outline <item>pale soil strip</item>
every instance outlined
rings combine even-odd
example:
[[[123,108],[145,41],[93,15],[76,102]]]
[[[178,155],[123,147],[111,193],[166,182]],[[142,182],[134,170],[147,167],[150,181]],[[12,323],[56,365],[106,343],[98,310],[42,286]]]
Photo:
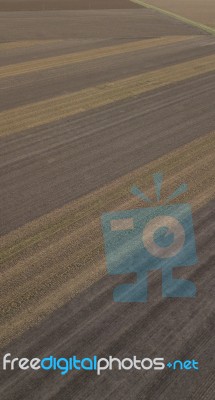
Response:
[[[45,292],[44,296],[39,296],[38,300],[30,304],[25,304],[19,312],[5,324],[1,332],[2,336],[1,338],[2,344],[6,344],[13,338],[17,336],[30,327],[35,325],[52,312],[73,298],[82,291],[103,277],[106,273],[105,264],[104,259],[100,258],[96,263],[92,263],[89,265],[74,278],[74,277],[66,279],[57,290],[50,292]],[[194,204],[196,206],[198,205],[198,201],[203,204],[199,195]],[[210,197],[210,193],[207,198],[207,201]]]
[[[103,211],[107,211],[107,205],[110,209],[115,208],[117,202],[121,208],[122,200],[130,199],[130,185],[137,184],[146,187],[150,187],[152,178],[151,174],[159,168],[163,171],[167,173],[177,168],[179,161],[179,157],[181,157],[181,164],[186,168],[190,167],[190,160],[197,158],[201,155],[207,154],[213,148],[215,141],[215,133],[214,131],[201,138],[197,139],[162,157],[126,175],[122,178],[117,179],[110,184],[90,194],[70,203],[62,208],[56,210],[12,232],[2,236],[0,244],[1,256],[1,263],[22,252],[26,253],[27,249],[38,245],[39,242],[43,242],[48,238],[62,232],[73,225],[75,229],[82,225],[83,217],[87,223],[87,216],[99,213],[97,208],[101,209],[104,203]],[[195,183],[191,179],[190,186],[190,192],[194,193]],[[23,247],[20,247],[20,242],[23,242]],[[171,181],[168,178],[168,187]]]
[[[172,36],[168,37],[163,37],[156,39],[141,40],[108,47],[105,47],[69,54],[29,61],[21,63],[8,65],[6,66],[0,67],[0,78],[7,78],[13,76],[40,71],[52,68],[62,67],[67,65],[94,60],[105,57],[108,57],[125,53],[138,51],[159,46],[163,46],[171,44],[176,44],[179,42],[190,40],[194,38],[193,36]],[[1,44],[0,47],[1,50]]]
[[[86,261],[90,261],[91,257],[95,257],[95,250],[101,250],[102,242],[95,242],[95,236],[100,238],[99,222],[99,218],[95,218],[90,222],[63,237],[63,239],[59,239],[54,245],[52,244],[42,251],[24,261],[18,262],[15,268],[11,268],[6,270],[3,275],[2,288],[2,295],[5,296],[2,303],[2,316],[9,312],[11,317],[13,307],[15,314],[20,306],[15,307],[14,298],[19,299],[19,304],[23,304],[27,299],[29,303],[31,298],[35,299],[34,287],[39,288],[37,295],[40,296],[40,291],[48,290],[50,286],[50,282],[53,282],[52,289],[55,285],[59,286],[60,282],[65,280],[67,274],[71,275],[75,278]],[[206,162],[207,168],[213,166],[214,155],[212,151],[210,155],[193,163],[191,167],[187,167],[187,174],[194,169],[201,170],[203,162]],[[81,237],[85,239],[84,245],[87,250],[87,254],[83,258],[83,246],[77,246]],[[71,262],[67,254],[69,248],[76,262],[71,271]],[[57,266],[60,262],[64,266],[59,270]],[[59,254],[66,254],[66,257],[59,258]],[[125,205],[129,208],[133,207],[130,203]],[[11,299],[11,289],[13,293],[13,299]],[[46,267],[48,264],[48,275]],[[17,283],[14,288],[14,281]],[[209,181],[204,179],[204,183]],[[211,181],[212,176],[209,177]]]
[[[63,118],[91,110],[122,100],[137,96],[144,93],[203,74],[211,72],[215,70],[215,54],[190,61],[171,66],[145,73],[136,75],[128,78],[102,84],[66,95],[59,96],[46,100],[8,110],[0,113],[0,136],[3,136],[24,131],[24,130],[62,119]]]
[[[54,40],[28,40],[24,41],[10,42],[0,43],[0,51],[5,51],[13,49],[24,48],[26,48],[36,46],[40,46],[54,44],[61,42],[63,40],[57,39],[59,40]],[[5,69],[7,68],[5,67],[3,68]],[[4,67],[0,67],[2,68]]]
[[[101,212],[147,206],[129,194],[130,188],[134,183],[146,191],[150,198],[154,196],[151,174],[157,171],[164,171],[166,178],[162,192],[162,201],[181,183],[185,181],[190,185],[190,191],[175,202],[191,202],[194,212],[212,199],[215,193],[214,182],[215,166],[213,161],[214,155],[215,133],[212,133],[136,170],[97,191],[43,217],[3,237],[2,246],[3,260],[2,289],[2,314],[5,324],[1,331],[1,341],[5,344],[31,326],[33,326],[46,316],[98,280],[106,274],[100,220]]]
[[[4,262],[12,256],[13,257],[23,251],[26,255],[26,250],[34,246],[38,246],[38,242],[44,242],[48,238],[67,228],[71,229],[71,225],[75,224],[74,228],[81,226],[83,218],[88,222],[87,217],[89,215],[97,214],[98,210],[104,204],[104,211],[107,211],[107,204],[111,210],[118,202],[121,208],[122,203],[122,199],[130,198],[130,189],[128,190],[129,185],[138,184],[147,188],[151,183],[151,174],[158,168],[165,169],[166,173],[177,168],[179,156],[181,159],[181,164],[186,168],[190,167],[190,160],[199,157],[199,155],[210,154],[209,150],[213,149],[215,138],[215,132],[211,132],[203,137],[192,142],[136,170],[117,180],[101,189],[70,203],[62,208],[56,210],[8,234],[4,235],[1,239],[0,247],[1,253],[1,261]],[[195,186],[193,187],[194,182],[190,181],[190,190],[193,192]],[[20,247],[20,242],[23,242],[23,247]],[[170,182],[168,178],[168,187]],[[107,188],[108,190],[108,199],[107,196]],[[6,249],[9,245],[9,250]]]
[[[154,5],[146,3],[144,0],[129,0],[132,1],[134,3],[141,5],[146,8],[154,10],[160,12],[160,13],[168,16],[178,20],[185,23],[185,24],[193,26],[198,28],[204,31],[213,35],[215,35],[215,29],[202,23],[198,22],[192,20],[182,16],[175,13],[162,8],[160,8]],[[193,4],[193,7],[197,7],[197,5]],[[189,4],[187,5],[186,3],[185,7],[189,6]]]

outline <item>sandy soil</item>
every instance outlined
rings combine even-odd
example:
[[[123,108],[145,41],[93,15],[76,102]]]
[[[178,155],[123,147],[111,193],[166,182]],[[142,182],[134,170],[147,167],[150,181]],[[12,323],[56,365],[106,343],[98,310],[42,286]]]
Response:
[[[185,17],[204,24],[210,26],[215,27],[215,0],[146,0],[146,3],[156,6],[175,13]]]

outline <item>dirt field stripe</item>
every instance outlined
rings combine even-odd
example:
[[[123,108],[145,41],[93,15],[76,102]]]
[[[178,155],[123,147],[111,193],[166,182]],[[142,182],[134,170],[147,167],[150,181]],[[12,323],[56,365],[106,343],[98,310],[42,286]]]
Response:
[[[69,94],[57,97],[12,109],[0,113],[0,137],[14,133],[18,133],[31,128],[55,121],[84,112],[122,100],[142,94],[167,85],[175,83],[210,72],[215,71],[215,54],[197,59],[145,73],[133,76],[128,78],[110,82]]]
[[[163,46],[176,43],[181,42],[192,39],[193,36],[171,36],[169,37],[164,37],[157,39],[149,39],[126,43],[114,46],[106,47],[79,52],[63,55],[35,60],[25,62],[21,63],[8,65],[7,67],[0,67],[0,78],[7,78],[13,76],[45,70],[52,68],[62,67],[67,65],[71,65],[77,63],[84,62],[110,56],[119,55],[124,53],[133,52],[146,49],[151,48],[158,46]]]
[[[100,218],[102,213],[106,211],[131,209],[142,206],[141,202],[130,194],[130,189],[133,184],[145,189],[148,196],[154,199],[154,189],[151,176],[155,171],[163,171],[166,178],[163,185],[161,205],[167,197],[179,184],[186,182],[189,186],[189,192],[177,199],[175,203],[191,203],[194,211],[206,204],[214,197],[215,190],[213,177],[215,173],[214,156],[215,133],[213,132],[200,139],[194,141],[146,165],[92,193],[21,228],[3,237],[2,244],[2,256],[3,265],[1,286],[2,290],[2,298],[1,305],[4,327],[1,331],[1,342],[5,344],[31,326],[35,325],[43,318],[98,280],[106,274],[104,259],[103,244],[100,225]],[[207,170],[207,178],[204,174]]]
[[[31,47],[36,46],[41,46],[49,44],[55,44],[61,42],[62,40],[58,39],[60,40],[31,40],[12,42],[0,43],[0,51],[5,51],[14,49]]]
[[[129,0],[132,1],[134,3],[141,5],[146,8],[154,10],[178,20],[185,23],[186,24],[196,27],[213,35],[215,35],[215,29],[206,25],[197,22],[187,18],[179,15],[170,11],[165,10],[153,5],[151,5],[141,0]]]

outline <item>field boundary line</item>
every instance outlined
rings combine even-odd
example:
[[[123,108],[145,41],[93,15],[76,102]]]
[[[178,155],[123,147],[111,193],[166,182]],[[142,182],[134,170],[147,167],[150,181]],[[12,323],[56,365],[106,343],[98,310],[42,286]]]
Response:
[[[178,20],[185,23],[185,24],[193,26],[198,28],[212,35],[215,35],[215,29],[206,25],[182,16],[175,13],[171,11],[165,10],[156,6],[145,3],[145,1],[139,0],[129,0],[132,2],[141,5],[146,8],[154,10],[160,13],[168,16]]]

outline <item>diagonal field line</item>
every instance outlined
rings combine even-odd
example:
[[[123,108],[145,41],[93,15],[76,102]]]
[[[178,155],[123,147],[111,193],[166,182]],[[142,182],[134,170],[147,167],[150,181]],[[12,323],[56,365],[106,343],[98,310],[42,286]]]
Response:
[[[213,28],[198,22],[192,20],[172,12],[167,10],[162,9],[158,7],[147,3],[143,0],[129,0],[132,2],[141,5],[146,8],[149,9],[151,9],[178,20],[185,23],[185,24],[193,26],[202,30],[213,35],[215,35],[215,29]]]
[[[156,39],[148,39],[112,46],[95,49],[63,55],[50,57],[41,59],[28,61],[21,63],[8,65],[6,66],[0,67],[0,78],[6,78],[23,74],[36,72],[53,68],[61,67],[74,64],[76,63],[89,61],[111,56],[123,54],[125,53],[138,51],[151,48],[158,46],[163,46],[167,45],[186,41],[195,37],[193,36],[174,36],[170,37],[163,37]],[[1,44],[0,47],[1,50]]]
[[[185,181],[189,184],[189,192],[181,197],[178,201],[192,204],[194,212],[209,202],[214,196],[214,176],[215,172],[214,153],[215,133],[211,133],[184,146],[124,176],[96,191],[79,199],[12,232],[2,238],[1,253],[2,253],[1,312],[4,325],[1,330],[0,341],[5,344],[31,326],[35,325],[45,317],[103,277],[106,273],[100,223],[102,212],[131,209],[144,206],[140,201],[130,195],[130,189],[133,184],[146,189],[148,196],[153,199],[154,189],[152,185],[151,174],[157,171],[163,171],[166,177],[162,192],[162,202],[180,184]]]
[[[122,100],[142,94],[167,85],[172,84],[207,73],[211,72],[215,70],[215,55],[203,57],[190,61],[137,75],[116,81],[110,82],[69,94],[56,97],[5,111],[0,114],[0,136],[5,136],[14,133],[22,132],[30,128],[36,127],[84,112]]]

